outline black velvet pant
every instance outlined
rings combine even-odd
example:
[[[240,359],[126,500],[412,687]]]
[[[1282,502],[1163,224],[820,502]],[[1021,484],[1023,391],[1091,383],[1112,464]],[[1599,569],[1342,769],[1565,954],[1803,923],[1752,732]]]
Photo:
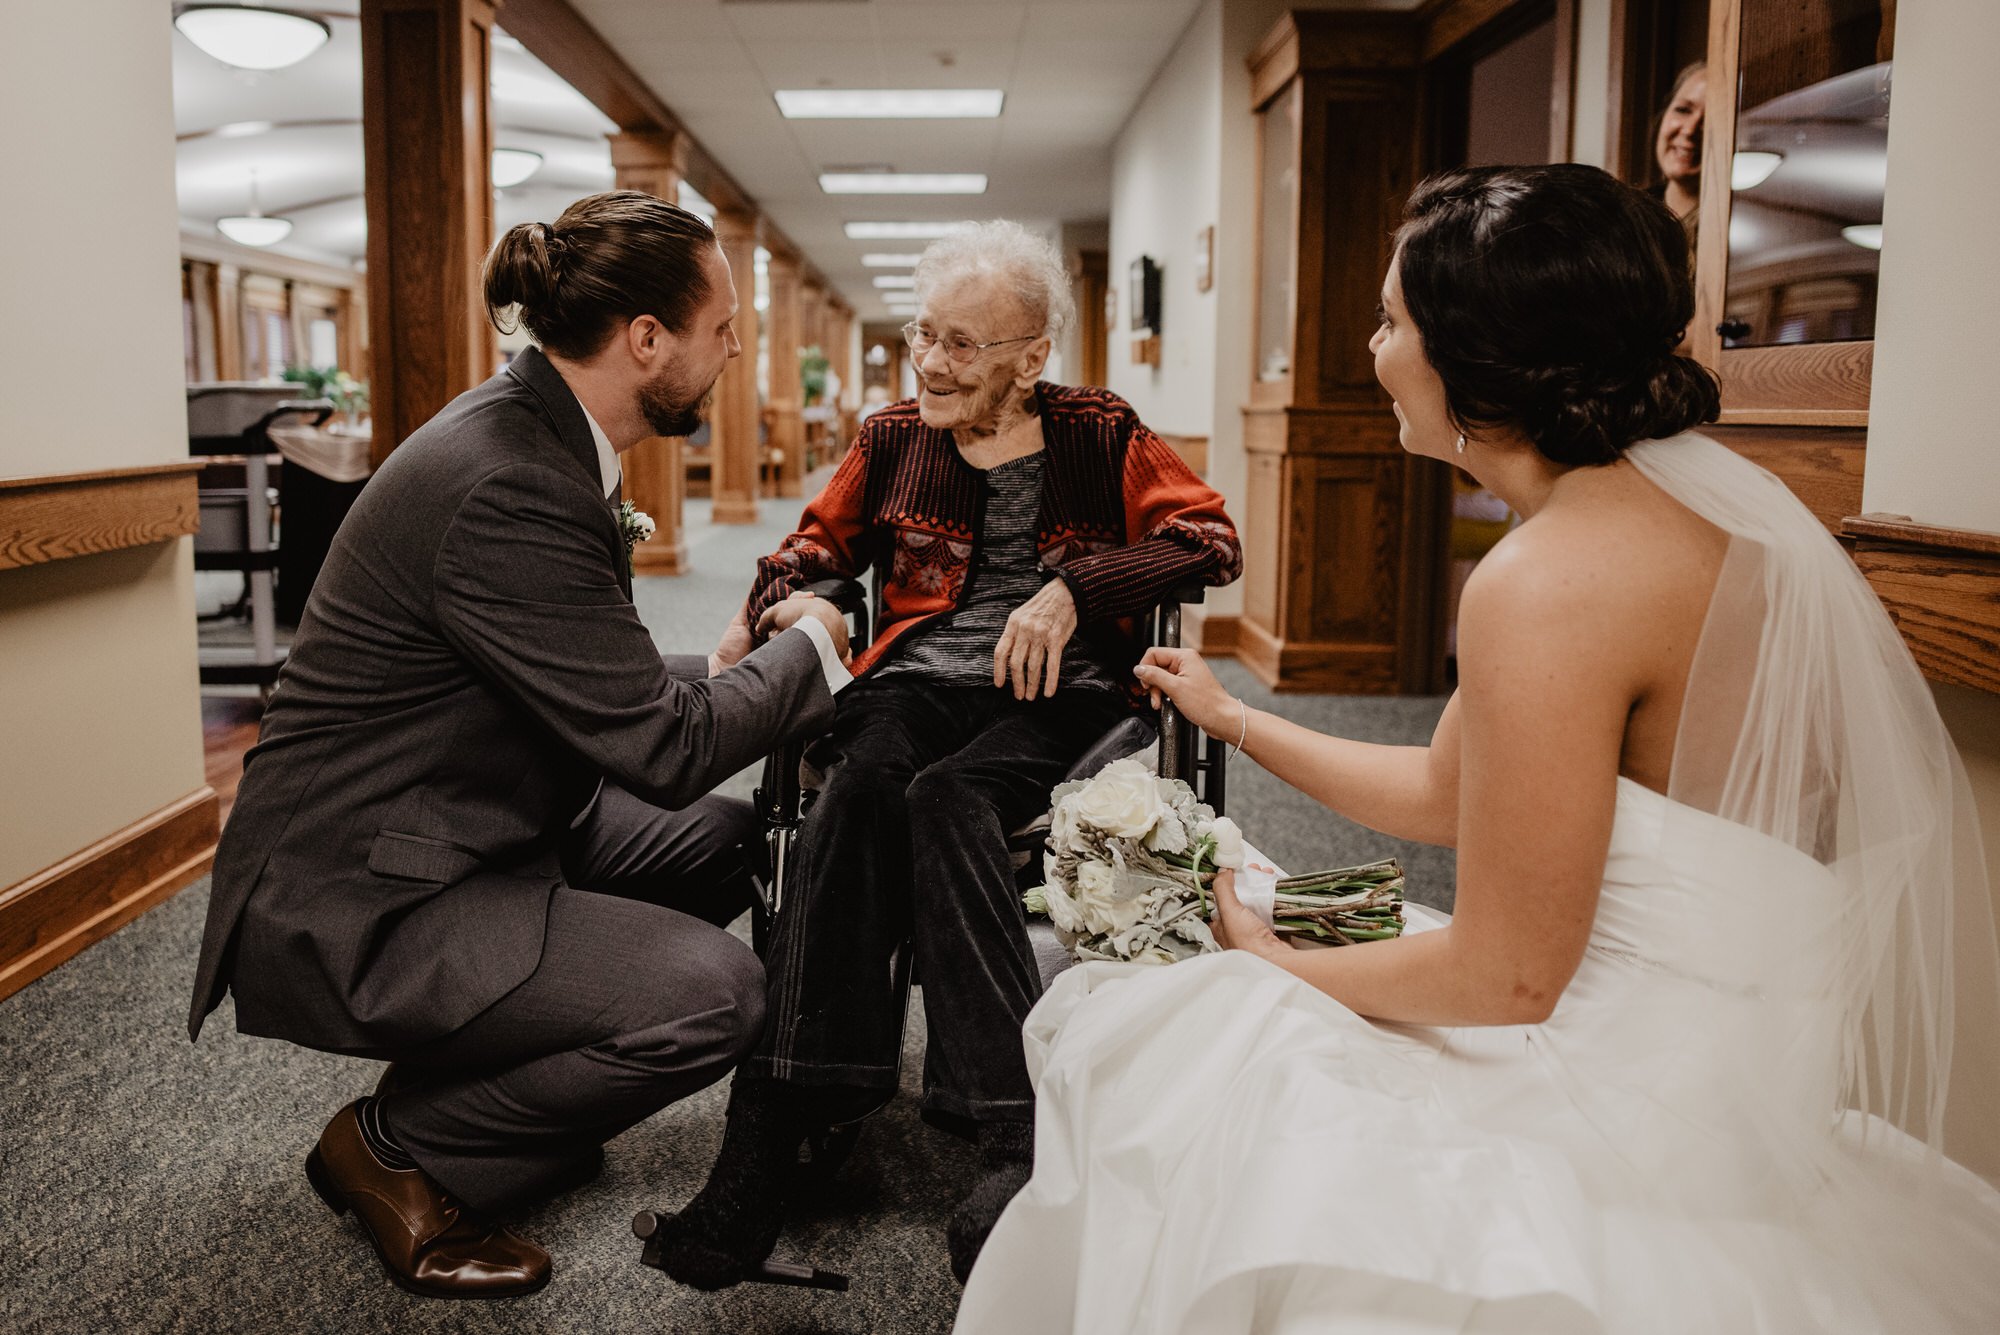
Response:
[[[1005,836],[1042,812],[1072,763],[1130,710],[1121,692],[1098,688],[1063,689],[1052,699],[1016,701],[1007,689],[943,686],[894,677],[860,681],[840,695],[835,729],[814,753],[827,777],[797,836],[787,893],[768,954],[769,991],[765,1037],[743,1072],[822,1088],[843,1087],[893,1095],[907,996],[892,981],[891,956],[909,941],[928,1020],[925,1110],[953,1121],[1030,1121],[1034,1101],[1023,1055],[1020,1027],[1041,990]]]

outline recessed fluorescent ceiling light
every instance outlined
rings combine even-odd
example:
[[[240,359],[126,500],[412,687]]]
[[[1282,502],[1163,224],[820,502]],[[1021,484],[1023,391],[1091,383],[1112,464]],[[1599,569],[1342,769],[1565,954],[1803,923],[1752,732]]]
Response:
[[[794,119],[890,119],[993,118],[1000,115],[1005,95],[998,89],[955,89],[933,90],[891,89],[786,89],[774,94],[783,117]]]
[[[1850,225],[1842,229],[1842,237],[1853,244],[1866,249],[1877,251],[1882,250],[1883,238],[1883,225],[1879,223]]]
[[[915,284],[914,275],[878,275],[873,278],[873,285],[880,289],[913,289]]]
[[[543,155],[536,151],[517,148],[502,147],[493,149],[491,156],[491,168],[492,184],[497,188],[505,188],[520,184],[534,175],[543,164]]]
[[[331,27],[315,15],[282,9],[267,9],[238,4],[195,4],[181,6],[173,19],[174,26],[202,51],[218,60],[241,69],[265,71],[280,69],[300,62],[317,50],[331,38]]]
[[[1753,189],[1762,184],[1776,171],[1783,161],[1783,154],[1769,151],[1746,150],[1734,153],[1731,169],[1731,188],[1735,191],[1745,191]]]
[[[899,240],[932,239],[967,230],[976,225],[968,221],[954,222],[848,222],[844,224],[845,235],[850,239]]]
[[[922,255],[914,253],[869,253],[862,256],[863,267],[878,268],[893,268],[914,267],[919,261]]]
[[[939,174],[929,173],[864,172],[860,173],[824,173],[819,176],[820,187],[827,194],[984,194],[987,189],[987,175],[974,173]]]

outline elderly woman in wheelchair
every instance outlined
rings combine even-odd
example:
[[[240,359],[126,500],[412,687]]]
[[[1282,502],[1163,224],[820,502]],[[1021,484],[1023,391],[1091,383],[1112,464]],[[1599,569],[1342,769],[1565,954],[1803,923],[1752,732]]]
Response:
[[[784,902],[769,936],[766,1037],[736,1076],[723,1146],[707,1183],[660,1238],[664,1269],[696,1287],[719,1288],[755,1277],[775,1243],[802,1146],[829,1126],[851,1123],[887,1102],[896,1088],[906,997],[894,962],[907,944],[924,987],[927,1034],[924,1119],[977,1141],[984,1175],[950,1220],[952,1268],[963,1278],[1000,1211],[1029,1176],[1034,1102],[1019,1027],[1042,989],[1009,856],[1007,834],[1047,809],[1049,791],[1100,737],[1139,707],[1132,671],[1145,645],[1138,621],[1180,587],[1229,582],[1241,572],[1240,544],[1219,498],[1114,394],[1039,381],[1055,335],[1072,314],[1067,277],[1052,246],[1011,223],[989,223],[934,243],[916,269],[920,316],[906,327],[920,394],[870,416],[832,479],[776,553],[762,559],[746,604],[715,657],[724,666],[797,618],[811,585],[876,569],[875,637],[852,661],[857,680],[839,695],[836,726],[811,752],[825,779],[796,836]]]

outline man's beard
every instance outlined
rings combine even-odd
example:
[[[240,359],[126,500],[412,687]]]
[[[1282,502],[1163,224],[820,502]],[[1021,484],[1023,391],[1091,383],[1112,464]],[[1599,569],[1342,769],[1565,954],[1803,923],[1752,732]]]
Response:
[[[642,385],[639,396],[641,413],[654,435],[668,437],[683,437],[691,435],[700,427],[712,399],[713,384],[691,399],[683,387],[674,383],[670,376],[664,374]]]

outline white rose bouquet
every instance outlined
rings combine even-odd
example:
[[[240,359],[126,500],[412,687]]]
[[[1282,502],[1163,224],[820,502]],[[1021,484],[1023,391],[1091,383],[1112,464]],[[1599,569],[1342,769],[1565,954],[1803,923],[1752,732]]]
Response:
[[[1110,763],[1093,778],[1056,787],[1044,864],[1046,883],[1023,896],[1030,911],[1047,915],[1076,959],[1168,963],[1220,949],[1207,924],[1212,908],[1207,887],[1219,869],[1244,869],[1246,853],[1242,833],[1234,823],[1198,801],[1184,781],[1158,778],[1130,758]],[[1268,903],[1273,927],[1282,935],[1332,945],[1397,936],[1402,930],[1402,874],[1394,859],[1366,866],[1278,880],[1257,902]]]

